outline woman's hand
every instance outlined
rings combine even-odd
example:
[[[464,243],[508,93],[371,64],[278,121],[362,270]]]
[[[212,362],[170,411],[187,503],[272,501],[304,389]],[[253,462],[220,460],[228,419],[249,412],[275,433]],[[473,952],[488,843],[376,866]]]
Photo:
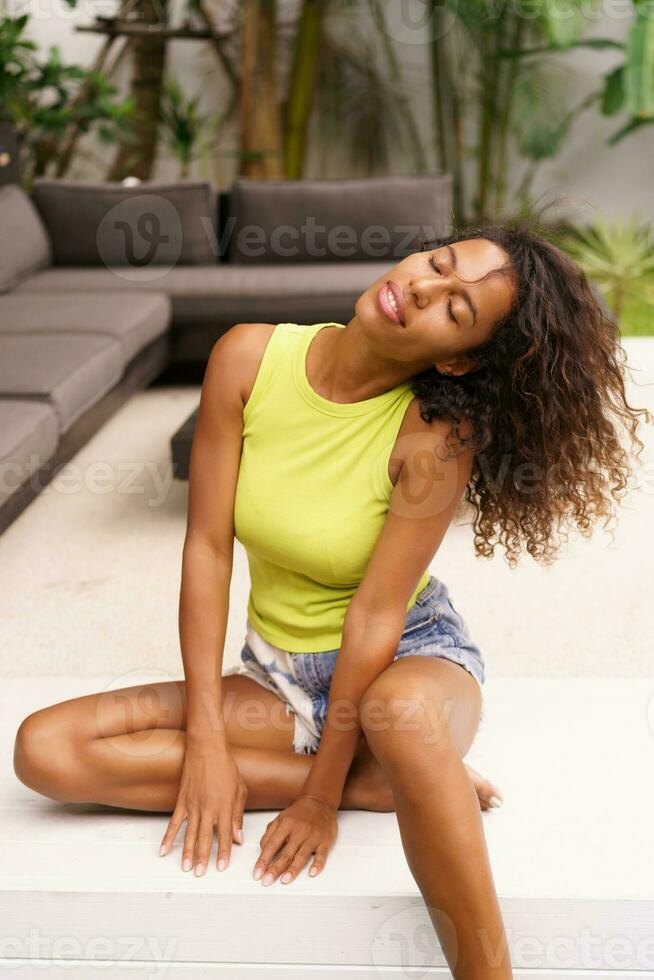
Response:
[[[291,883],[306,864],[312,853],[316,855],[308,874],[317,875],[325,865],[328,854],[337,838],[337,809],[316,797],[300,795],[293,803],[270,822],[260,842],[262,850],[253,870],[253,876],[257,881],[263,876],[263,885],[272,884],[281,874],[283,883]]]
[[[182,856],[182,870],[187,871],[194,867],[195,876],[204,874],[210,858],[215,825],[218,831],[217,869],[224,870],[229,863],[232,842],[243,843],[242,823],[247,795],[247,788],[226,745],[217,746],[208,739],[192,743],[187,740],[176,806],[163,839],[160,854],[165,855],[172,845],[183,821],[187,820]]]

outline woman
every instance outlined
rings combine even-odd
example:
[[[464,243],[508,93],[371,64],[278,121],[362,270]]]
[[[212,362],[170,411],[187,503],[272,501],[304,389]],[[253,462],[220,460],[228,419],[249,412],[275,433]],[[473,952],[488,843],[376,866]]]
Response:
[[[445,586],[427,570],[463,498],[473,507],[476,555],[490,557],[499,542],[513,566],[523,548],[536,560],[550,562],[566,522],[587,534],[594,520],[607,517],[626,486],[631,467],[616,426],[622,423],[635,445],[639,413],[626,402],[618,332],[577,266],[529,226],[510,224],[460,232],[406,257],[360,295],[349,324],[238,324],[215,343],[206,370],[190,468],[188,523],[182,562],[180,633],[185,681],[147,685],[69,700],[26,717],[16,737],[15,771],[23,783],[50,797],[172,813],[160,852],[168,853],[184,821],[183,867],[205,873],[216,828],[219,870],[228,865],[232,842],[241,842],[244,809],[281,809],[262,837],[253,876],[264,883],[292,880],[311,860],[310,874],[319,873],[337,836],[337,808],[395,810],[407,859],[455,977],[511,977],[508,951],[491,965],[486,950],[506,949],[480,814],[500,792],[463,763],[481,718],[484,662]],[[251,578],[246,639],[240,668],[221,674],[235,534],[247,549]]]

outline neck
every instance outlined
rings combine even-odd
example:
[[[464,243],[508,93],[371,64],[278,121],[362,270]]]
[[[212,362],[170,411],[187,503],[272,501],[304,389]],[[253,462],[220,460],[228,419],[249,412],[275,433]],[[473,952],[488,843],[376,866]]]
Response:
[[[306,361],[307,378],[312,388],[324,398],[339,403],[348,403],[365,400],[389,391],[411,378],[424,368],[413,363],[401,362],[383,357],[369,347],[356,316],[344,327],[325,327],[320,329],[310,343]]]

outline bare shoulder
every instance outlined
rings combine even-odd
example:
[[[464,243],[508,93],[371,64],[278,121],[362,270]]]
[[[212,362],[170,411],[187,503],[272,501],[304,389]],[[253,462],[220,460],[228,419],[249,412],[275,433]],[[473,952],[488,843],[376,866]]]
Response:
[[[420,455],[426,451],[435,452],[443,459],[448,453],[448,435],[451,430],[451,423],[444,419],[425,420],[420,413],[420,399],[416,396],[408,405],[393,451],[389,469],[392,482],[396,483],[403,468],[413,471],[420,465]],[[470,469],[475,453],[468,449],[460,451],[457,457],[458,465]],[[471,424],[464,418],[460,424],[460,435],[467,438],[471,433]]]
[[[275,327],[273,323],[242,322],[236,324],[228,330],[214,343],[207,365],[203,386],[219,387],[223,390],[228,389],[233,397],[238,397],[242,408],[246,403],[252,390],[268,342]]]

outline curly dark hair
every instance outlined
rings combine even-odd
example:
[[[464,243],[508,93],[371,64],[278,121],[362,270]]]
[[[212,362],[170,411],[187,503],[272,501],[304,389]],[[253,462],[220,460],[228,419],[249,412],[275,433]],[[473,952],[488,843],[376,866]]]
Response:
[[[464,376],[443,375],[435,368],[421,372],[411,380],[425,422],[437,418],[452,422],[447,443],[454,454],[466,446],[475,449],[473,469],[463,498],[474,508],[474,546],[477,557],[492,557],[497,543],[505,549],[505,560],[514,567],[523,547],[537,562],[551,564],[572,525],[589,537],[594,521],[603,517],[605,529],[614,515],[614,505],[626,493],[631,472],[630,456],[640,456],[644,445],[637,435],[640,414],[650,423],[654,420],[647,408],[635,409],[627,402],[623,372],[627,360],[617,325],[581,268],[549,239],[534,219],[516,218],[483,227],[466,227],[436,241],[422,242],[421,250],[473,238],[484,238],[497,244],[509,257],[508,264],[490,274],[510,274],[517,292],[510,312],[497,324],[490,341],[467,352],[480,366]],[[632,441],[629,451],[620,441],[620,424]]]

